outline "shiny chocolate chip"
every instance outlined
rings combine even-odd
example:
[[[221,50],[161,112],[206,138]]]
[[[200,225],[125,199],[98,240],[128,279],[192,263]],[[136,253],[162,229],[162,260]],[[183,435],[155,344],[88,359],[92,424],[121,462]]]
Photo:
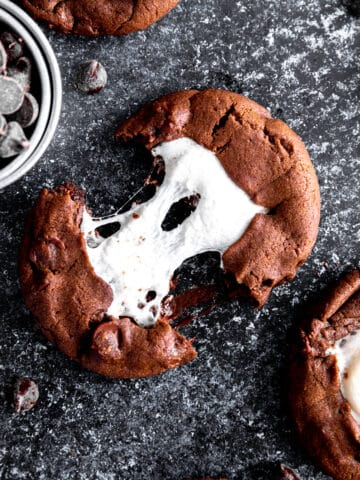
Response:
[[[29,93],[25,93],[23,102],[19,110],[15,114],[11,116],[10,120],[18,122],[23,128],[27,128],[33,125],[37,119],[39,114],[39,105],[36,99],[33,95]]]
[[[105,69],[99,62],[95,60],[91,60],[80,64],[76,76],[75,87],[83,93],[92,94],[96,93],[102,90],[105,86],[107,82],[107,73]]]
[[[2,74],[6,71],[7,61],[7,56],[5,48],[1,41],[0,42],[0,74]]]
[[[3,136],[4,136],[6,132],[7,124],[6,118],[2,115],[0,113],[0,143],[1,141]]]
[[[23,103],[24,97],[24,93],[21,87],[18,82],[14,79],[6,76],[0,76],[0,113],[4,115],[9,115],[14,113],[18,111]]]
[[[3,32],[0,37],[0,40],[3,44],[7,54],[9,64],[16,62],[23,54],[23,39],[9,32]]]
[[[13,156],[17,155],[30,146],[29,142],[21,126],[16,122],[11,122],[7,125],[4,136],[0,140],[0,158],[9,158]]]
[[[31,62],[29,58],[24,56],[19,58],[14,66],[8,68],[7,75],[17,81],[22,88],[24,92],[29,92],[31,85],[32,67]]]

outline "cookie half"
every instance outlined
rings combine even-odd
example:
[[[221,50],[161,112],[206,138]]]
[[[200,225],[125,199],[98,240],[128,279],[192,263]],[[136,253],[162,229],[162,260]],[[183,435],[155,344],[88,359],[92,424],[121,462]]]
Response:
[[[215,299],[215,287],[199,285],[179,295],[171,294],[179,279],[173,274],[185,259],[206,251],[219,251],[224,275],[226,297],[246,296],[262,306],[274,286],[293,277],[298,266],[305,261],[316,239],[319,217],[319,190],[315,173],[305,148],[298,136],[281,121],[272,119],[267,110],[242,96],[225,91],[209,90],[204,92],[186,91],[164,97],[146,106],[119,127],[117,137],[124,141],[140,141],[151,150],[154,160],[152,171],[145,183],[154,184],[155,194],[148,202],[133,205],[129,211],[97,219],[86,209],[83,192],[71,184],[42,192],[30,216],[25,230],[20,259],[20,280],[26,302],[47,337],[68,355],[95,372],[116,377],[137,377],[153,375],[190,361],[197,355],[190,342],[169,324],[187,307]],[[110,223],[122,224],[118,231],[106,238],[100,236],[101,227]]]
[[[224,252],[222,259],[224,270],[233,275],[236,283],[246,290],[260,307],[264,304],[274,286],[293,279],[298,268],[308,258],[317,236],[320,213],[319,187],[315,171],[306,149],[299,136],[282,121],[271,117],[270,113],[263,107],[243,96],[223,90],[210,90],[202,91],[190,90],[167,95],[141,109],[118,128],[116,135],[118,139],[143,143],[149,150],[159,144],[182,138],[189,138],[215,155],[233,182],[246,193],[255,204],[263,206],[267,211],[266,215],[255,215],[244,234]],[[229,224],[238,207],[228,201],[223,215],[229,215]]]
[[[337,480],[352,480],[360,478],[360,309],[360,271],[356,270],[343,277],[333,288],[317,308],[312,317],[304,322],[299,332],[293,354],[290,370],[290,404],[296,427],[302,442],[312,459]]]
[[[93,36],[106,34],[113,35],[122,35],[145,29],[164,16],[177,5],[179,0],[68,0],[23,0],[23,4],[35,19],[44,21],[53,27],[65,33],[70,33]]]

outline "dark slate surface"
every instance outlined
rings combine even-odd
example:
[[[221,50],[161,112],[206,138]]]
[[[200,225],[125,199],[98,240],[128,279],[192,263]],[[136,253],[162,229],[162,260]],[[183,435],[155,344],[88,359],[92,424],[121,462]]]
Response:
[[[65,94],[61,121],[52,145],[37,166],[23,179],[0,193],[1,257],[0,301],[1,321],[0,350],[0,479],[144,479],[185,480],[197,476],[226,476],[232,479],[271,479],[274,462],[283,461],[295,467],[305,480],[328,478],[315,468],[297,446],[283,399],[287,388],[285,373],[289,333],[307,302],[343,271],[359,265],[360,218],[359,209],[359,89],[360,27],[355,4],[342,5],[338,0],[269,0],[249,1],[185,0],[167,17],[146,31],[123,38],[75,39],[45,29],[62,67]],[[21,300],[17,280],[16,263],[22,225],[28,209],[43,186],[50,187],[71,179],[87,189],[89,202],[99,214],[118,206],[141,184],[146,169],[130,152],[114,144],[112,134],[118,123],[145,102],[172,91],[192,87],[218,87],[240,92],[269,108],[273,115],[284,119],[305,139],[319,176],[322,195],[322,219],[318,241],[312,255],[293,283],[277,288],[261,312],[235,301],[197,319],[185,333],[195,336],[199,357],[192,364],[149,380],[112,381],[85,371],[63,356],[38,333]],[[109,74],[109,86],[97,96],[85,97],[73,89],[74,69],[80,60],[95,58],[103,62]],[[39,382],[42,400],[32,412],[15,415],[7,397],[14,377],[31,376]]]

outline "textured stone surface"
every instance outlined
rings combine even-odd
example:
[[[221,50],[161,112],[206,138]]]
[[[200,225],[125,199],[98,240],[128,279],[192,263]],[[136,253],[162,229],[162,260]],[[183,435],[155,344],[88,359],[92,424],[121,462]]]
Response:
[[[63,74],[65,94],[61,122],[50,149],[25,178],[0,193],[0,225],[1,229],[0,274],[0,479],[91,479],[184,480],[207,475],[250,480],[271,479],[272,463],[279,460],[296,468],[305,480],[323,480],[328,478],[311,465],[296,443],[286,409],[286,356],[290,331],[308,301],[343,271],[359,265],[360,218],[359,207],[359,94],[360,22],[337,0],[297,0],[221,1],[183,0],[170,15],[146,31],[122,38],[87,39],[67,37],[44,28],[57,54]],[[286,120],[302,137],[308,147],[319,176],[322,195],[322,219],[318,242],[309,261],[301,268],[294,283],[277,288],[260,313],[235,301],[197,319],[185,332],[193,337],[200,356],[192,364],[152,379],[114,382],[86,372],[62,355],[37,332],[18,292],[16,265],[21,229],[27,211],[42,186],[52,186],[70,179],[88,190],[88,200],[98,214],[117,207],[140,186],[147,170],[131,151],[115,144],[111,135],[117,125],[140,105],[165,93],[191,87],[219,87],[241,92],[270,109],[272,114]],[[72,87],[77,63],[92,57],[101,61],[109,73],[109,85],[96,96],[84,96]],[[21,415],[12,412],[9,397],[11,382],[17,376],[34,378],[40,386],[40,403],[31,411]]]

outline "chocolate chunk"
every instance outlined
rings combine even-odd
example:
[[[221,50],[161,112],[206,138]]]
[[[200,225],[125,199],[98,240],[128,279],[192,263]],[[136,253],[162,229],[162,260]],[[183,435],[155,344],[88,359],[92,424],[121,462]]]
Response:
[[[65,263],[64,254],[65,247],[63,242],[58,238],[48,238],[45,240],[39,241],[34,247],[30,254],[31,261],[37,266],[54,272],[64,267]]]
[[[30,59],[27,57],[22,57],[17,60],[16,64],[8,69],[8,76],[11,77],[18,82],[18,84],[22,87],[24,92],[28,92],[30,90],[31,82],[31,78],[32,68]]]
[[[0,113],[0,143],[2,138],[5,135],[6,131],[7,123],[6,118],[2,115]]]
[[[0,35],[0,40],[4,46],[7,54],[9,64],[16,62],[23,54],[23,39],[14,35],[14,34],[9,32],[5,32]]]
[[[39,392],[37,384],[33,380],[26,378],[21,378],[16,381],[14,387],[14,408],[16,412],[27,411],[33,408],[37,404],[39,397]]]
[[[10,122],[7,126],[5,133],[1,141],[0,146],[0,158],[9,158],[13,156],[17,155],[30,146],[29,142],[23,131],[22,127],[16,122]]]
[[[38,117],[39,113],[39,105],[37,101],[33,95],[29,93],[25,93],[23,103],[20,108],[15,114],[11,116],[11,120],[18,122],[23,128],[27,128],[34,124]]]
[[[114,359],[121,357],[121,351],[120,353],[121,344],[121,332],[116,323],[114,322],[107,322],[100,325],[96,330],[93,337],[93,341],[92,348],[97,351],[100,356],[107,357]]]
[[[7,56],[5,48],[2,42],[0,40],[0,74],[4,73],[6,70],[7,60]]]
[[[5,115],[9,115],[14,113],[19,110],[23,102],[24,96],[23,90],[19,84],[15,79],[5,76],[0,76],[0,113]]]
[[[39,115],[39,104],[37,100],[29,91],[31,86],[32,70],[32,58],[26,56],[26,46],[22,38],[15,33],[7,32],[0,33],[0,159],[14,157],[29,147],[29,142],[26,135],[23,130],[34,125]]]
[[[91,60],[83,63],[80,65],[77,73],[75,87],[79,90],[85,93],[90,94],[96,93],[102,90],[105,86],[107,82],[107,74],[105,69],[100,63],[95,60]]]

